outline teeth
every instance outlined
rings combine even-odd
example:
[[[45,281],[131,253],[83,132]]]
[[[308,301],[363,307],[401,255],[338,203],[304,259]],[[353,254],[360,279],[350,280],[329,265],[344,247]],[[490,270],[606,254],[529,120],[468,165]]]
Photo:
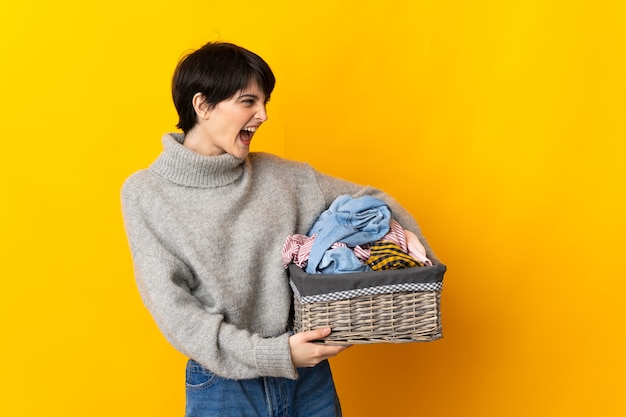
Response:
[[[256,132],[257,128],[255,127],[247,127],[241,130],[249,132],[253,133]]]

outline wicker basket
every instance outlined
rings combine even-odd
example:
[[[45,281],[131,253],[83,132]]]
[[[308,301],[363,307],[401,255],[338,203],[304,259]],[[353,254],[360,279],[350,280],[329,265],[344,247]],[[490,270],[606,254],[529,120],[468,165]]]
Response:
[[[296,333],[324,327],[331,327],[331,334],[318,342],[329,344],[355,344],[423,342],[436,340],[442,337],[440,302],[443,277],[446,267],[440,264],[433,266],[337,275],[308,274],[292,263],[289,267],[290,283],[294,293],[294,329]]]

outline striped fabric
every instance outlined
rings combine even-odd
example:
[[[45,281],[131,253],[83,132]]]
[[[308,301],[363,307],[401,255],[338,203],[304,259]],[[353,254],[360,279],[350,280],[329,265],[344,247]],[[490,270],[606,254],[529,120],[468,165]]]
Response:
[[[399,246],[403,252],[408,253],[408,247],[404,230],[402,226],[396,221],[393,218],[390,222],[390,229],[388,233],[384,237],[379,240],[382,241],[392,242]]]
[[[302,268],[306,266],[311,248],[317,235],[314,235],[310,237],[302,234],[295,234],[287,237],[282,248],[282,260],[284,268],[287,268],[288,264],[292,263],[292,262]]]

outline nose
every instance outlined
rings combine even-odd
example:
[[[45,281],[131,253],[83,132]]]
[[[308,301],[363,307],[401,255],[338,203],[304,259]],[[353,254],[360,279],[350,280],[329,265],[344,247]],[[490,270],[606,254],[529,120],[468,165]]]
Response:
[[[255,115],[255,118],[262,122],[265,122],[268,118],[266,106],[265,104],[261,104]]]

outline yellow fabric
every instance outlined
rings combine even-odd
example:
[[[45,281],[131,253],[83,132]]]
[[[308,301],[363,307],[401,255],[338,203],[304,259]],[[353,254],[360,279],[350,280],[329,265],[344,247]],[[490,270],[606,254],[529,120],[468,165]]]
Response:
[[[405,252],[395,243],[383,241],[371,243],[371,251],[370,256],[366,262],[374,270],[379,270],[398,269],[410,267],[423,266],[423,264],[417,261]]]

